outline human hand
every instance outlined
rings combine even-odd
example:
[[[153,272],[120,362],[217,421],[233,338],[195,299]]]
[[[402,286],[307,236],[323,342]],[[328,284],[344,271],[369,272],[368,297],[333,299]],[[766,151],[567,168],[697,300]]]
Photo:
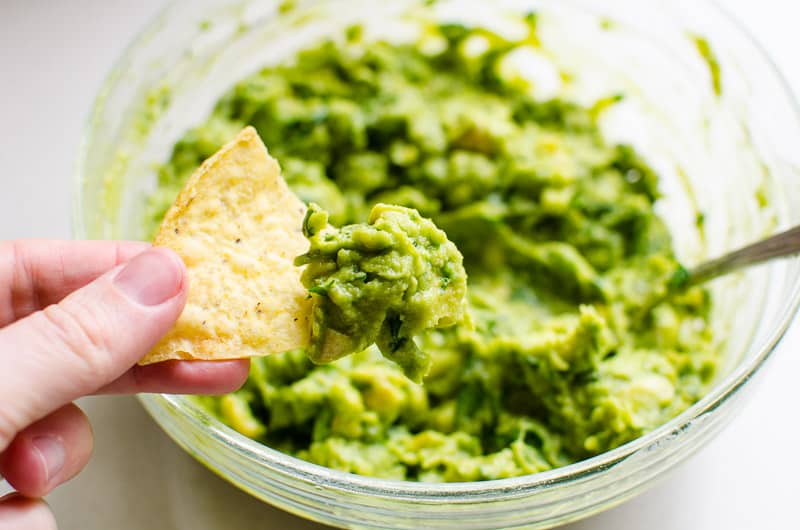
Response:
[[[185,306],[187,289],[184,263],[171,251],[136,242],[112,242],[24,241],[0,243],[0,473],[19,493],[0,499],[0,530],[51,530],[56,525],[46,504],[38,499],[77,474],[86,464],[92,450],[92,432],[86,417],[72,401],[89,394],[151,392],[215,394],[236,390],[247,377],[248,361],[201,362],[171,361],[145,366],[135,365],[171,327]]]

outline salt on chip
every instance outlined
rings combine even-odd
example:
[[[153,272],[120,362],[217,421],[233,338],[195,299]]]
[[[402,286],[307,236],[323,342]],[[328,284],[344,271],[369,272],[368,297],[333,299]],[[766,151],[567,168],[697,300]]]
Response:
[[[189,179],[165,217],[153,245],[168,247],[182,257],[187,266],[189,283],[188,301],[182,314],[173,328],[139,363],[146,364],[172,359],[220,360],[266,355],[307,346],[310,338],[310,316],[312,304],[307,291],[300,282],[301,268],[294,266],[294,258],[306,252],[309,244],[301,230],[306,207],[290,190],[281,176],[278,162],[270,156],[254,128],[248,126],[231,142],[206,161]]]

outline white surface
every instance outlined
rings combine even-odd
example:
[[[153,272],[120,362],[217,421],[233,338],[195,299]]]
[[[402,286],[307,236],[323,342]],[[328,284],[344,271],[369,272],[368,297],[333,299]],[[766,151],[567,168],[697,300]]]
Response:
[[[0,0],[0,221],[0,239],[31,237],[68,238],[72,165],[87,112],[103,77],[129,40],[159,7],[162,0]],[[658,486],[625,505],[570,527],[574,530],[681,530],[798,528],[796,477],[800,477],[800,384],[800,328],[795,326],[762,374],[752,402],[727,430]],[[94,422],[97,450],[86,472],[48,497],[64,530],[152,529],[157,530],[311,529],[320,527],[265,506],[222,482],[181,452],[155,427],[133,398],[95,398],[82,403]],[[785,71],[796,91],[800,91],[800,64],[795,53],[800,43],[796,25],[800,6],[787,0],[721,0],[755,33]],[[192,484],[191,495],[178,485]]]

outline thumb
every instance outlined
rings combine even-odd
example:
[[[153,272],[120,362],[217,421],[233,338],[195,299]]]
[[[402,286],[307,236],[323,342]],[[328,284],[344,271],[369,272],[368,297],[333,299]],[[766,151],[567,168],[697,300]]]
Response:
[[[169,329],[182,311],[186,298],[186,276],[184,264],[176,254],[164,248],[152,248],[74,292],[61,301],[14,323],[0,330],[0,453],[4,450],[17,432],[61,406],[116,379],[142,358]]]

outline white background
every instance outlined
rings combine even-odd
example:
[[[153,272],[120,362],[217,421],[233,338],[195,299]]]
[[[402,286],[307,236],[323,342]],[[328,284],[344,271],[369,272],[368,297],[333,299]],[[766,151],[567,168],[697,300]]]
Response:
[[[100,83],[127,43],[158,9],[162,0],[0,0],[0,193],[0,238],[69,238],[73,162],[88,110]],[[627,504],[573,526],[571,530],[656,530],[765,529],[800,528],[800,410],[800,328],[794,326],[760,377],[751,402],[726,431],[656,487]],[[83,474],[48,497],[63,530],[153,529],[158,530],[314,529],[320,527],[265,506],[224,483],[180,451],[154,426],[133,397],[91,398],[83,403],[94,423],[96,442],[94,459]],[[720,0],[748,26],[781,66],[797,93],[800,89],[799,29],[800,5],[792,0]],[[192,494],[186,492],[185,484],[191,484]]]

